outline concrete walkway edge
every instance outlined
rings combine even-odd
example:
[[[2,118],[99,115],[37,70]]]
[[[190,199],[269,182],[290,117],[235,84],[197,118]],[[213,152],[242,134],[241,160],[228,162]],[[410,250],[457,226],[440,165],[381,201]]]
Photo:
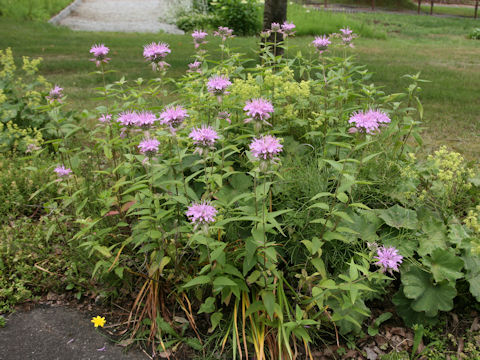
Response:
[[[82,0],[75,0],[62,10],[56,15],[51,18],[48,22],[55,25],[58,25],[60,21],[67,17],[73,11],[84,1]]]

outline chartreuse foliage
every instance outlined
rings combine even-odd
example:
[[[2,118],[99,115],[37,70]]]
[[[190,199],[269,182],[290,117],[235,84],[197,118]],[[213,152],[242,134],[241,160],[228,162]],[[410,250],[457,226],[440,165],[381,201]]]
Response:
[[[102,85],[96,89],[103,105],[84,113],[94,119],[110,113],[113,119],[85,129],[60,121],[54,122],[59,136],[57,163],[71,168],[72,174],[46,184],[44,189],[56,189],[58,196],[47,204],[62,224],[68,224],[82,250],[95,264],[92,276],[117,289],[132,289],[136,298],[130,313],[132,337],[150,344],[157,353],[172,354],[182,341],[197,351],[229,352],[228,358],[293,359],[321,344],[320,331],[358,332],[370,314],[368,300],[384,295],[393,275],[374,263],[378,246],[394,246],[404,258],[400,273],[401,285],[394,298],[398,313],[410,324],[431,320],[441,311],[451,310],[459,281],[468,281],[472,294],[478,298],[479,261],[472,249],[478,233],[478,212],[472,212],[464,225],[462,208],[474,209],[476,192],[475,173],[456,155],[441,150],[424,161],[416,161],[412,153],[421,141],[418,131],[424,113],[418,95],[422,81],[418,75],[408,76],[412,83],[404,93],[386,94],[369,82],[369,71],[355,63],[345,48],[343,57],[289,52],[287,44],[260,43],[258,67],[228,46],[228,40],[221,41],[221,59],[209,60],[209,54],[199,50],[194,58],[202,63],[198,71],[191,71],[179,79],[168,79],[164,70],[153,74],[151,79],[129,81],[122,77],[112,84],[103,84],[104,68],[94,73]],[[150,111],[156,114],[174,105],[183,106],[189,115],[172,127],[156,125],[147,129],[117,122],[128,111]],[[376,131],[365,132],[349,123],[352,113],[378,109],[392,121]],[[265,135],[283,138],[283,148],[277,158],[257,158],[248,145]],[[246,123],[245,102],[259,96],[273,103],[274,111],[265,120]],[[214,146],[198,150],[188,136],[192,128],[204,125],[212,126],[219,135]],[[185,213],[192,203],[208,203],[218,211],[214,222],[197,223],[189,221]],[[232,81],[227,93],[213,95],[206,87],[209,77],[222,74]],[[140,153],[137,146],[143,138],[157,139],[160,145],[150,153]],[[284,46],[287,56],[274,56],[273,46]],[[78,147],[71,139],[75,136],[89,146]],[[208,326],[198,320],[207,317]]]

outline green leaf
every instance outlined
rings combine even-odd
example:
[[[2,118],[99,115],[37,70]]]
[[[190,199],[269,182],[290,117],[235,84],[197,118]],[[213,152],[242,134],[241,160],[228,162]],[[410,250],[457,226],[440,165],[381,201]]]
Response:
[[[275,295],[270,291],[266,291],[266,290],[262,292],[262,297],[263,303],[268,314],[270,318],[270,319],[274,320],[273,319],[275,304]]]
[[[417,228],[418,222],[417,215],[415,211],[408,209],[406,209],[398,205],[395,205],[385,210],[381,209],[376,211],[381,219],[385,221],[386,224],[392,227],[399,229],[401,228],[412,229],[412,230]]]
[[[435,250],[440,248],[447,249],[447,231],[446,227],[441,220],[431,218],[427,221],[422,221],[422,227],[423,235],[418,238],[419,244],[418,255],[424,256],[431,253]]]
[[[476,300],[480,302],[480,257],[469,254],[464,256],[463,257],[465,268],[467,272],[465,277],[471,287],[469,289],[471,293],[476,299]]]
[[[210,316],[210,321],[212,325],[208,330],[208,333],[212,333],[219,324],[223,316],[223,314],[219,311],[217,311]]]
[[[431,317],[437,315],[438,311],[450,311],[453,307],[453,300],[456,295],[456,288],[445,281],[434,285],[432,276],[428,273],[415,266],[411,265],[402,274],[402,283],[404,287],[404,293],[407,298],[414,300],[411,306],[414,311],[425,311],[426,315]]]
[[[232,286],[237,287],[237,284],[232,280],[224,276],[219,276],[221,277],[218,277],[213,281],[213,285],[215,288],[228,286]]]
[[[412,327],[416,324],[429,324],[434,325],[437,321],[438,317],[427,317],[425,312],[419,312],[415,311],[411,308],[412,300],[405,297],[403,290],[403,286],[401,286],[398,292],[393,296],[392,301],[396,307],[396,311],[402,318],[405,323],[408,327]]]
[[[203,304],[202,303],[199,309],[198,314],[205,313],[210,313],[214,311],[215,309],[215,298],[213,297],[208,297]]]
[[[456,256],[453,249],[446,250],[446,249],[437,248],[437,249],[433,251],[432,255],[425,258],[423,260],[424,265],[429,266],[434,278],[437,283],[443,280],[447,280],[453,282],[458,279],[464,276],[461,270],[463,267],[463,263],[462,259]]]
[[[189,287],[201,285],[210,283],[211,279],[210,276],[206,275],[201,275],[203,276],[199,276],[191,280],[185,284],[184,283],[183,288],[187,288]]]

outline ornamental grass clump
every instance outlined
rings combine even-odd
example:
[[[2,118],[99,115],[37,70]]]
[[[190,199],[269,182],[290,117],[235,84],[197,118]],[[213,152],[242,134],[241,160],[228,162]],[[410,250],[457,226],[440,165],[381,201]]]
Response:
[[[312,352],[326,341],[335,341],[335,335],[321,339],[320,334],[360,333],[370,314],[370,300],[388,295],[392,288],[409,314],[431,317],[449,307],[456,279],[473,277],[454,256],[468,256],[462,247],[449,248],[449,242],[453,235],[467,239],[471,231],[453,218],[438,223],[437,210],[427,203],[417,212],[415,204],[403,202],[394,182],[403,179],[398,175],[414,150],[424,110],[417,110],[420,76],[408,76],[412,83],[403,94],[387,95],[371,84],[370,75],[347,54],[345,47],[351,40],[336,40],[334,35],[318,37],[307,50],[313,55],[273,55],[276,46],[289,50],[285,40],[271,44],[265,37],[259,40],[260,56],[258,66],[245,67],[245,59],[226,43],[234,35],[228,28],[220,28],[213,35],[222,37],[219,60],[200,47],[206,36],[199,30],[193,38],[198,47],[187,72],[179,79],[170,79],[167,67],[160,76],[132,81],[123,79],[97,89],[102,103],[91,115],[104,125],[85,129],[87,148],[73,145],[72,134],[59,120],[58,163],[71,164],[73,180],[45,185],[58,187],[57,208],[74,232],[81,249],[92,261],[92,277],[109,288],[134,298],[124,332],[144,342],[154,354],[174,354],[186,345],[201,357],[211,353],[228,358],[295,359],[313,357]],[[144,57],[156,69],[171,51],[166,43],[153,43],[144,47]],[[408,286],[413,278],[448,300],[440,307],[425,300],[427,295]],[[294,36],[294,24],[272,24],[272,35]],[[344,57],[336,57],[329,49],[341,42]],[[445,261],[451,272],[438,271],[437,263]],[[434,236],[440,244],[431,245],[428,239]],[[392,282],[392,273],[399,274],[400,280]],[[432,235],[443,230],[446,236]]]

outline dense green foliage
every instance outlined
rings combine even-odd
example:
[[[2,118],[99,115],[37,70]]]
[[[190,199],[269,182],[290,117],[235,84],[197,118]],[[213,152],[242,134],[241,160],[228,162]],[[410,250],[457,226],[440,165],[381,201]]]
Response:
[[[20,20],[47,20],[68,5],[72,0],[0,0],[0,17],[8,17]]]

